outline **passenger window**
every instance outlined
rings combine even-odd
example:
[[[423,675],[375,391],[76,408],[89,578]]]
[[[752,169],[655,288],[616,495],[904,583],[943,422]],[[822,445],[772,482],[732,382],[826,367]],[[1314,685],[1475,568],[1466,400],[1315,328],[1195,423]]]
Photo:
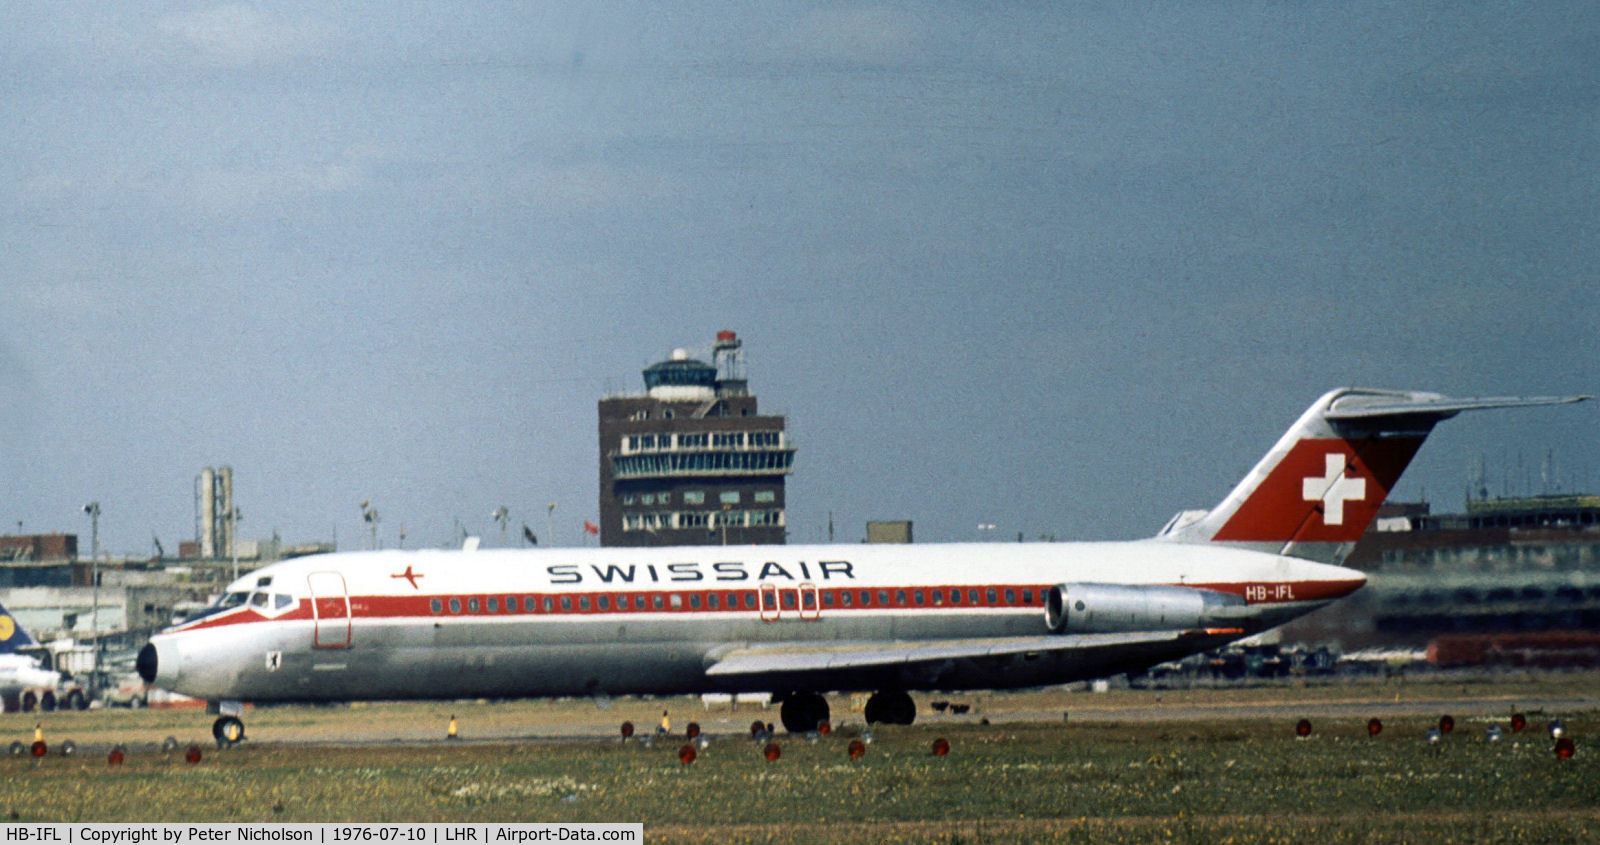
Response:
[[[670,598],[670,602],[672,610],[679,610],[682,608],[683,604],[682,596],[679,594],[672,594]]]
[[[1013,605],[1016,603],[1015,592],[1013,589],[1006,589],[1005,594],[1006,604]]]
[[[441,600],[437,598],[431,600],[430,605],[431,612],[435,614],[443,613],[443,604]]]
[[[986,590],[986,600],[989,604],[993,604],[997,602],[997,594],[995,589],[990,588]]]
[[[588,596],[581,596],[579,599],[579,604],[580,610],[586,612],[590,610],[590,600]]]
[[[563,596],[561,599],[561,607],[563,611],[570,611],[572,608],[571,596]]]
[[[498,597],[489,597],[487,600],[487,611],[491,613],[497,613],[499,610],[498,601]]]
[[[925,595],[923,590],[915,590],[913,595],[915,604],[921,606],[925,604]]]
[[[457,614],[461,612],[461,604],[459,598],[454,598],[454,597],[449,600],[449,606],[451,614]]]
[[[473,597],[468,599],[468,611],[471,613],[477,613],[479,610],[479,601],[477,597]]]

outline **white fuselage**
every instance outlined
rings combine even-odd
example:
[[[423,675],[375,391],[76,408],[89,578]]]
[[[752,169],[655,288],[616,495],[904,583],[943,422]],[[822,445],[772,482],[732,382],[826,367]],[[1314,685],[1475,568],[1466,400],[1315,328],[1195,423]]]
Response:
[[[1353,570],[1224,546],[1141,541],[1120,543],[801,546],[378,552],[320,555],[270,565],[234,582],[218,608],[154,636],[140,658],[141,673],[156,686],[208,700],[291,701],[904,688],[908,689],[1036,686],[1139,669],[1283,623],[1361,587],[1365,576]],[[785,670],[777,659],[770,670],[719,675],[707,670],[740,649],[888,648],[1047,638],[1046,593],[1063,583],[1190,589],[1235,599],[1225,627],[1209,627],[1182,641],[1121,653],[1113,663],[1049,654],[1046,659],[954,659],[902,671],[884,666],[828,672]]]

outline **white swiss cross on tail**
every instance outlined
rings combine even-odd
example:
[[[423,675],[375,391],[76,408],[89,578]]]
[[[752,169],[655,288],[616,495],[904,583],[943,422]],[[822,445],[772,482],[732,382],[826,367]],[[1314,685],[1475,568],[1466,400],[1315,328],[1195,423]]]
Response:
[[[1361,477],[1346,477],[1345,472],[1347,463],[1344,454],[1330,453],[1325,456],[1325,472],[1323,476],[1306,476],[1302,482],[1302,498],[1307,501],[1321,501],[1323,505],[1323,520],[1326,525],[1335,526],[1344,524],[1344,506],[1346,501],[1365,501],[1367,488],[1366,480]]]

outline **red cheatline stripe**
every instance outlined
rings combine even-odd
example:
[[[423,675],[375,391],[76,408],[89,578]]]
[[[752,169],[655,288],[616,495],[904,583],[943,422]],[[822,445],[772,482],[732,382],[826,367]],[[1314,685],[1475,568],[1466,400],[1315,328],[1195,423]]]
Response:
[[[1042,609],[1050,585],[1013,585],[817,588],[790,586],[772,589],[608,591],[390,596],[350,596],[350,614],[361,619],[393,618],[571,616],[631,614],[764,613],[786,616],[805,614],[835,615],[859,611],[958,611],[972,609]],[[1252,605],[1331,600],[1348,594],[1365,582],[1357,580],[1214,583],[1175,585],[1239,595]],[[310,599],[304,599],[290,612],[268,617],[247,606],[207,617],[185,630],[267,621],[314,619]],[[333,604],[319,615],[325,619],[343,619],[344,597],[319,599]]]

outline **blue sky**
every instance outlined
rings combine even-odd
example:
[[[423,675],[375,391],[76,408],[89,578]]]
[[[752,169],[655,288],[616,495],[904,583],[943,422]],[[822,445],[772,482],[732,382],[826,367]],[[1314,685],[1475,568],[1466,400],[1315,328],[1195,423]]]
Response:
[[[496,505],[542,532],[546,504],[557,501],[554,542],[575,545],[596,509],[596,399],[642,387],[638,371],[680,345],[705,350],[718,329],[739,331],[763,410],[785,413],[800,448],[789,490],[790,541],[822,541],[831,512],[841,540],[858,540],[868,519],[914,519],[919,540],[975,540],[980,522],[1002,537],[1118,538],[1150,535],[1177,509],[1214,504],[1317,394],[1344,383],[1484,395],[1600,392],[1600,190],[1600,19],[1589,4],[927,3],[159,3],[109,10],[97,3],[7,3],[0,21],[0,527],[89,534],[81,504],[100,499],[105,545],[127,555],[193,536],[192,482],[202,466],[232,464],[245,536],[358,543],[362,499],[380,508],[385,545],[446,544],[457,520],[492,539]],[[1397,492],[1456,508],[1480,458],[1494,493],[1544,490],[1540,469],[1553,454],[1552,488],[1600,491],[1599,416],[1593,406],[1476,415],[1442,425]]]

